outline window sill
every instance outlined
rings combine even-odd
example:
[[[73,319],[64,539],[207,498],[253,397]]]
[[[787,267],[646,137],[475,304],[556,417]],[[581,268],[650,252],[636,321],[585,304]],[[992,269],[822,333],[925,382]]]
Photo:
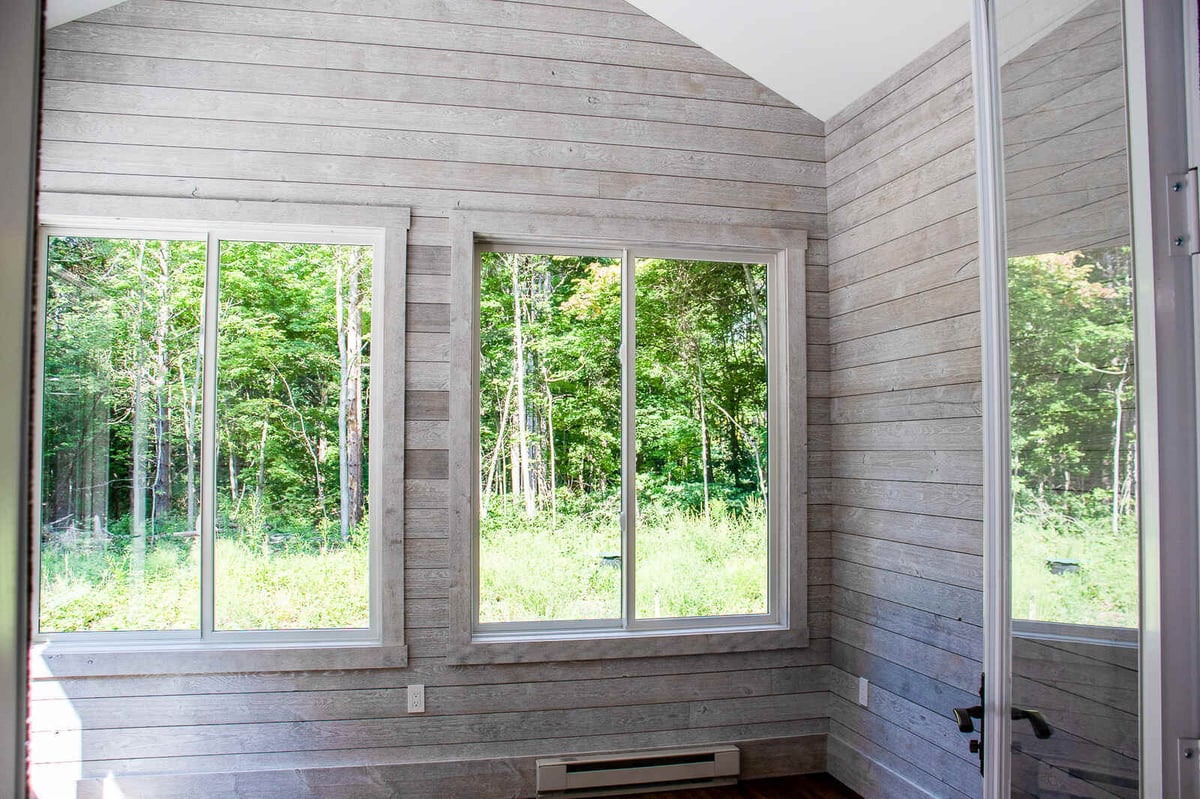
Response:
[[[446,661],[456,665],[521,663],[688,655],[802,648],[809,646],[808,626],[796,628],[773,625],[759,627],[717,628],[700,628],[693,630],[660,630],[631,632],[626,630],[577,632],[564,631],[542,634],[520,633],[478,633],[449,643]]]
[[[1014,637],[1027,639],[1098,645],[1128,648],[1137,648],[1139,640],[1139,632],[1137,628],[1113,627],[1019,619],[1013,619],[1012,630]]]
[[[81,677],[236,673],[357,669],[401,668],[407,666],[407,647],[402,645],[382,645],[377,642],[338,642],[296,645],[254,643],[242,645],[181,643],[158,645],[144,643],[123,645],[68,643],[53,641],[33,645],[30,654],[30,679]]]

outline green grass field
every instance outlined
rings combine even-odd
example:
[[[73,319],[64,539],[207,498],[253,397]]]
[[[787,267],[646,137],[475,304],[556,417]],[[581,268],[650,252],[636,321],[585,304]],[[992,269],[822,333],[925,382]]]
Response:
[[[560,515],[555,526],[547,513],[530,521],[517,508],[496,503],[486,517],[481,542],[481,621],[489,622],[620,618],[620,535],[615,518]],[[763,613],[767,608],[767,549],[765,513],[760,507],[741,514],[728,513],[718,504],[707,523],[700,513],[676,510],[645,513],[638,531],[637,598],[640,617],[676,617]],[[127,555],[48,547],[43,553],[41,611],[42,631],[196,629],[199,622],[199,559],[193,542],[163,537],[148,553],[140,589],[135,587]],[[367,623],[367,550],[363,543],[325,550],[268,551],[231,540],[218,540],[216,551],[216,616],[218,629],[298,629],[366,627]],[[1127,530],[1114,538],[1103,521],[1047,524],[1043,518],[1017,516],[1013,542],[1013,617],[1082,624],[1137,626],[1137,538]],[[1045,563],[1051,559],[1075,559],[1081,563],[1077,573],[1052,574]]]

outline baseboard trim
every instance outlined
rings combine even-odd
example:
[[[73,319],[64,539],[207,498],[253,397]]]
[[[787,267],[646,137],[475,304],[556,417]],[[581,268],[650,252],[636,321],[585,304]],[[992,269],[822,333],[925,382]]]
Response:
[[[834,734],[829,734],[827,741],[827,764],[830,775],[867,799],[942,799],[859,750]]]

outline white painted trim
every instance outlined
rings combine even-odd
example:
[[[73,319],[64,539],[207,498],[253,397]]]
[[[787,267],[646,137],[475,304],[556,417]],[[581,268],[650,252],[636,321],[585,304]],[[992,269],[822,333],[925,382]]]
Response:
[[[971,35],[975,94],[979,198],[981,324],[983,372],[984,489],[984,658],[985,688],[984,799],[1007,799],[1010,795],[1011,775],[1011,590],[1010,408],[1006,240],[1003,147],[995,0],[974,0]]]
[[[28,458],[30,314],[34,264],[34,206],[39,88],[41,3],[28,0],[4,0],[0,5],[0,127],[0,173],[4,187],[0,198],[0,368],[5,378],[0,388],[0,796],[26,797],[27,642],[28,626],[28,495],[30,462]]]
[[[55,674],[144,673],[147,651],[165,658],[165,667],[202,673],[249,669],[232,663],[260,662],[262,669],[306,669],[344,663],[346,668],[405,665],[408,656],[403,643],[403,459],[395,458],[397,475],[383,468],[385,447],[403,447],[403,377],[388,372],[403,369],[405,347],[394,326],[404,327],[404,287],[390,285],[406,279],[407,209],[328,205],[144,198],[59,194],[42,198],[41,251],[50,236],[71,232],[94,236],[168,238],[170,234],[206,242],[201,449],[201,626],[195,631],[36,633],[36,614],[31,616],[38,662]],[[371,395],[387,397],[400,413],[371,402],[375,441],[368,454],[373,495],[398,506],[399,533],[384,530],[384,510],[378,501],[369,518],[369,627],[360,629],[296,630],[214,630],[215,472],[220,249],[222,242],[248,240],[292,243],[355,244],[373,247],[372,290],[373,341]],[[35,364],[41,369],[41,339],[35,342]],[[40,499],[31,496],[33,519],[40,512]],[[34,408],[35,425],[41,416],[41,404]],[[331,649],[343,654],[330,661]],[[243,652],[240,658],[228,657],[229,652]],[[38,593],[36,570],[33,595]]]
[[[1054,642],[1077,643],[1126,648],[1138,648],[1139,632],[1137,628],[1113,627],[1019,619],[1012,619],[1012,635],[1017,638]]]

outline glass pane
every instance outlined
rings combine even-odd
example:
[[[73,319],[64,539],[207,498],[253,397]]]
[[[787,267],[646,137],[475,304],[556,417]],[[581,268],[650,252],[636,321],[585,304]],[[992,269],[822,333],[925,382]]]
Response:
[[[650,259],[639,259],[636,265],[636,430],[638,515],[636,531],[636,615],[640,618],[671,618],[768,613],[766,295],[765,265]]]
[[[1013,702],[1018,707],[1042,712],[1053,733],[1041,739],[1027,720],[1013,721],[1012,796],[1137,796],[1138,787],[1138,489],[1132,269],[1121,2],[1110,0],[1066,4],[1050,25],[1040,6],[1007,0],[998,8],[1007,202],[1012,424],[1012,530]]]
[[[372,247],[224,241],[220,253],[220,310],[217,376],[217,520],[215,561],[215,628],[223,630],[361,628],[369,626],[367,457]]]
[[[197,629],[199,621],[199,566],[198,535],[200,360],[205,247],[202,242],[66,237],[49,239],[46,291],[40,499],[40,630],[44,632]]]
[[[620,259],[538,254],[484,253],[481,260],[480,462],[480,578],[479,619],[480,623],[616,619],[621,617],[620,464],[621,460]]]

